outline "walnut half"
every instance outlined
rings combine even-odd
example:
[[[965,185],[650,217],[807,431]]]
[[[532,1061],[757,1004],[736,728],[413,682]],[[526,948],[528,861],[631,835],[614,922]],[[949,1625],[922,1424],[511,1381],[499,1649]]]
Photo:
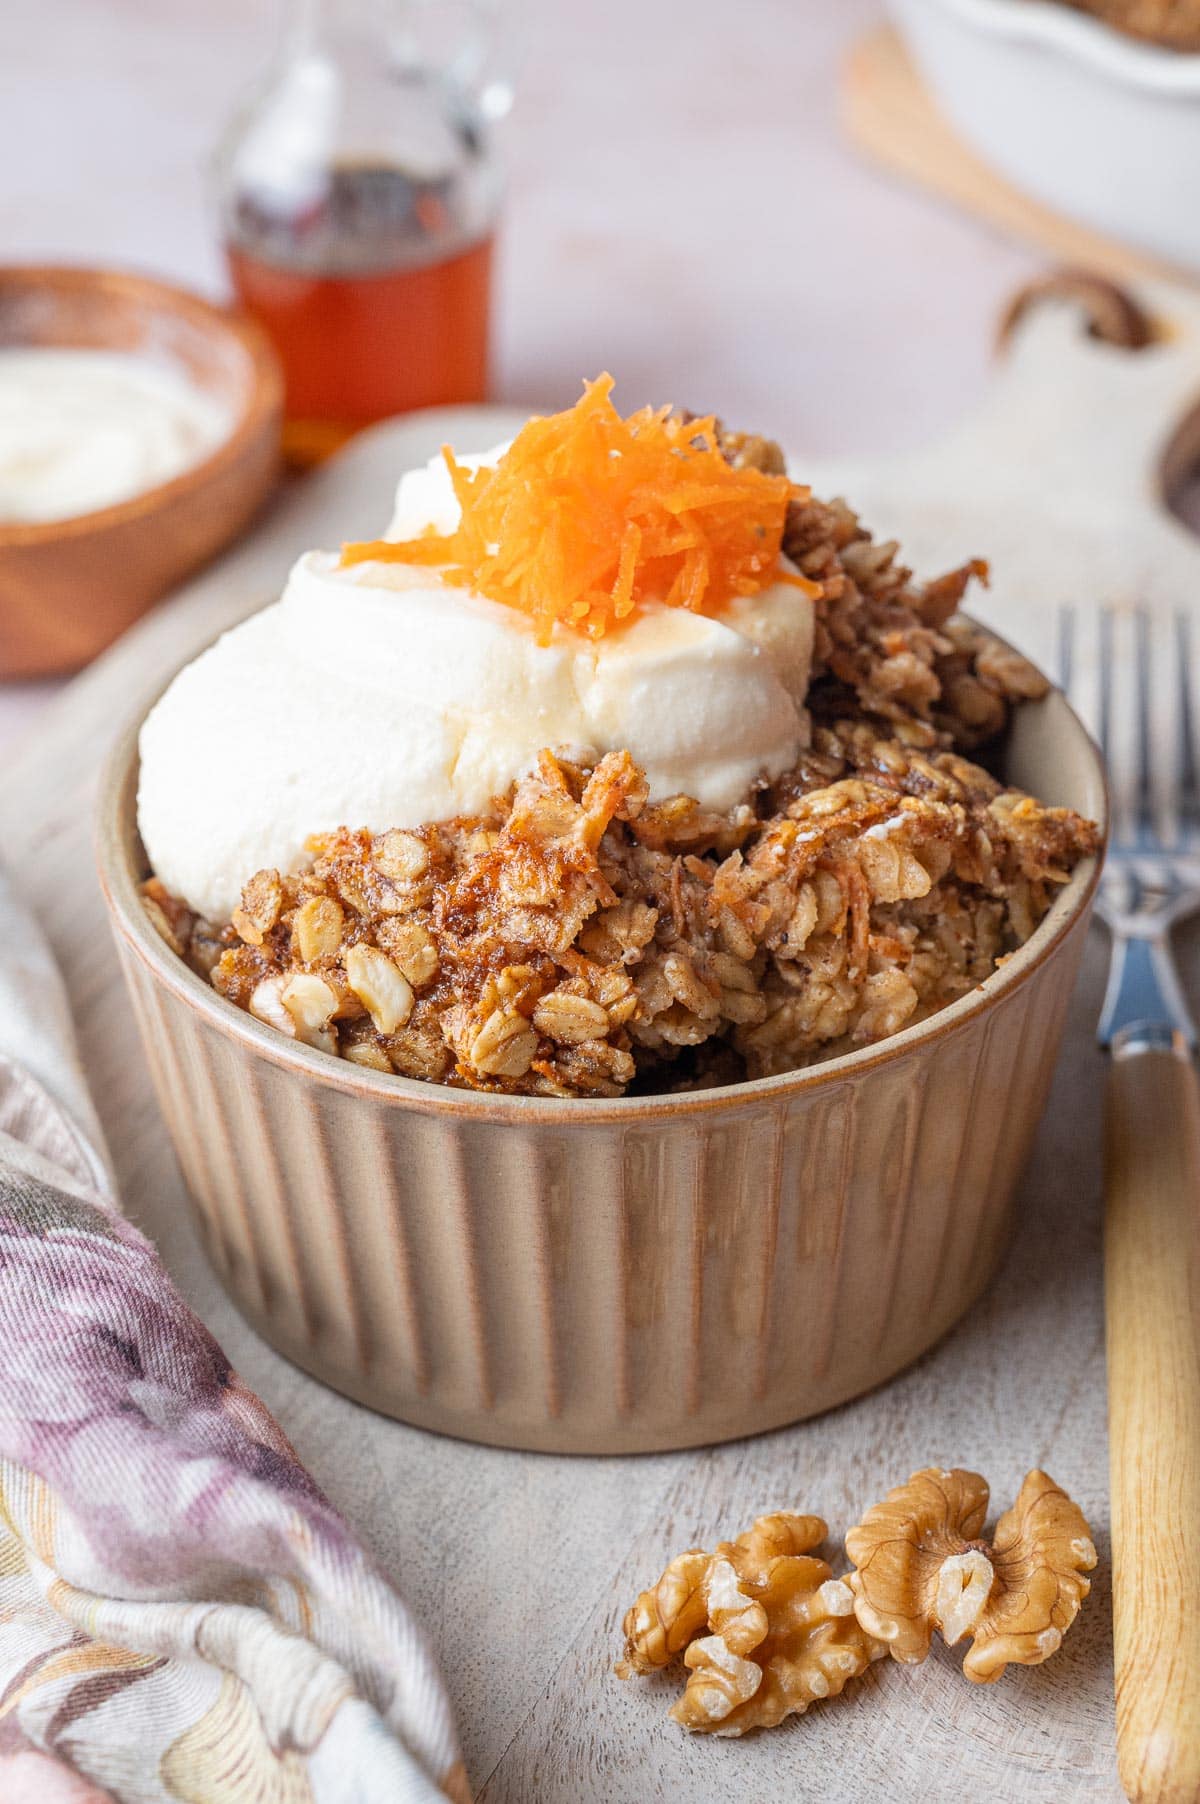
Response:
[[[821,1518],[782,1512],[758,1518],[750,1530],[708,1554],[696,1548],[675,1558],[654,1587],[642,1593],[625,1617],[626,1651],[615,1671],[624,1678],[665,1666],[681,1651],[689,1671],[687,1687],[670,1714],[688,1730],[732,1737],[804,1712],[813,1701],[837,1695],[887,1649],[863,1630],[854,1616],[854,1595],[823,1560],[810,1555],[828,1532]]]
[[[976,1683],[994,1683],[1009,1664],[1038,1665],[1057,1650],[1091,1585],[1082,1574],[1096,1565],[1096,1554],[1083,1513],[1043,1471],[1029,1472],[1013,1508],[999,1519],[991,1543],[980,1538],[990,1497],[986,1481],[968,1470],[920,1470],[871,1509],[846,1537],[846,1551],[856,1570],[849,1576],[857,1620],[866,1633],[884,1643],[896,1661],[915,1664],[926,1657],[935,1628],[950,1646],[969,1635],[973,1639],[962,1669]]]

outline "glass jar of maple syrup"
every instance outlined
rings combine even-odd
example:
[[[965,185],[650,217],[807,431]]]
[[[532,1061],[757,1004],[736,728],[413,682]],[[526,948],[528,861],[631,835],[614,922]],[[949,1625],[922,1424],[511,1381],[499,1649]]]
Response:
[[[451,0],[293,0],[279,56],[257,95],[234,122],[217,156],[221,219],[230,272],[239,303],[266,328],[282,360],[286,381],[285,452],[297,464],[315,463],[366,423],[426,405],[483,400],[487,392],[492,249],[500,187],[488,130],[509,104],[507,85],[485,74],[490,58],[485,7]]]

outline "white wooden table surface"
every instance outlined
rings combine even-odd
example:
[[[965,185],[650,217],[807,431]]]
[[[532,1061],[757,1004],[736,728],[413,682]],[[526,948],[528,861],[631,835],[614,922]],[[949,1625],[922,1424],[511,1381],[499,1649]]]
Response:
[[[496,399],[533,403],[573,397],[581,375],[612,367],[628,404],[663,398],[708,407],[823,454],[886,449],[919,442],[973,401],[983,384],[996,308],[1034,266],[1028,254],[862,165],[837,131],[836,69],[849,42],[879,15],[879,0],[654,0],[505,0],[519,48],[519,100],[499,137],[511,176],[499,274]],[[271,54],[282,0],[1,0],[0,18],[0,260],[56,259],[139,266],[219,294],[224,284],[204,164],[231,109]],[[0,684],[0,752],[35,721],[52,686]]]
[[[1114,1801],[1106,1568],[1106,1493],[1096,1212],[1099,1061],[1087,1039],[1103,970],[1095,943],[1064,1069],[1023,1201],[1024,1227],[1001,1281],[947,1345],[885,1392],[806,1427],[720,1451],[631,1461],[559,1460],[465,1448],[340,1405],[331,1439],[329,1394],[278,1359],[240,1323],[199,1254],[116,979],[87,867],[87,746],[99,746],[133,690],[119,664],[54,708],[25,759],[17,744],[46,703],[44,686],[0,691],[0,841],[45,907],[74,995],[126,1193],[198,1309],[428,1624],[451,1687],[473,1784],[491,1804],[807,1799],[859,1804],[953,1797]],[[1024,253],[859,165],[837,137],[835,72],[845,45],[878,11],[872,0],[605,0],[511,0],[526,40],[520,101],[504,133],[512,177],[500,275],[498,399],[570,399],[582,374],[611,366],[627,402],[666,398],[707,406],[824,457],[924,443],[982,393],[995,310],[1034,264]],[[1027,1466],[1041,1461],[1076,1490],[1096,1525],[1102,1556],[1096,1592],[1058,1661],[983,1692],[966,1686],[945,1654],[919,1673],[877,1669],[851,1700],[747,1744],[689,1742],[663,1717],[675,1684],[622,1688],[606,1674],[621,1608],[672,1551],[786,1503],[822,1511],[843,1527],[881,1488],[928,1461],[977,1463],[1006,1503]],[[0,0],[0,257],[127,262],[218,291],[222,280],[199,165],[231,103],[269,49],[277,9],[261,0]],[[165,657],[166,616],[145,628]]]
[[[1107,1554],[1108,1491],[1099,1270],[1099,1101],[1103,1063],[1093,1038],[1105,954],[1093,938],[1054,1093],[1019,1204],[1019,1229],[1003,1274],[956,1332],[900,1379],[845,1408],[776,1434],[691,1453],[608,1459],[559,1458],[476,1447],[390,1422],[340,1398],[271,1352],[223,1294],[199,1246],[187,1198],[152,1094],[92,869],[91,824],[97,765],[116,728],[184,658],[258,603],[300,546],[364,533],[388,506],[398,452],[383,454],[397,427],[380,427],[277,507],[260,535],[127,636],[56,702],[0,784],[0,847],[59,955],[127,1212],[157,1243],[176,1281],[248,1383],[268,1402],[315,1476],[423,1618],[446,1676],[476,1797],[490,1804],[714,1804],[741,1797],[756,1804],[902,1804],[956,1798],[1011,1804],[1116,1804]],[[884,1662],[846,1697],[778,1730],[736,1742],[686,1737],[665,1715],[679,1676],[621,1685],[611,1674],[622,1610],[677,1550],[735,1533],[760,1512],[785,1506],[824,1514],[837,1536],[893,1484],[924,1464],[973,1466],[992,1481],[997,1511],[1012,1499],[1026,1469],[1041,1464],[1072,1491],[1091,1522],[1101,1557],[1092,1598],[1054,1661],[982,1689],[961,1678],[958,1653],[939,1648],[919,1672]]]

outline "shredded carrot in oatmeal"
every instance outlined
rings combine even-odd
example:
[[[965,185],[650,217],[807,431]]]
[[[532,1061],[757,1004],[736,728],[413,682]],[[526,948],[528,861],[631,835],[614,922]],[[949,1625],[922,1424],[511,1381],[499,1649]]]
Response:
[[[528,422],[495,466],[471,470],[457,463],[449,446],[442,448],[462,514],[456,530],[405,541],[373,541],[344,546],[343,565],[373,560],[438,566],[443,579],[533,616],[541,644],[549,642],[556,621],[597,639],[651,601],[709,614],[780,579],[817,598],[820,586],[779,565],[788,504],[810,493],[784,476],[732,465],[722,453],[714,417],[686,418],[666,407],[621,417],[610,400],[614,380],[605,373],[589,384],[573,409]]]

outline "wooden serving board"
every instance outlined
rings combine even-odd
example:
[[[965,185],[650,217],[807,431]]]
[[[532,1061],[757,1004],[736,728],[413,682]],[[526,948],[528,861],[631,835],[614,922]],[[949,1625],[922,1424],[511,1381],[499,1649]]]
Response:
[[[964,1797],[1041,1804],[1119,1799],[1113,1752],[1104,1383],[1099,1248],[1101,1058],[1091,1040],[1104,977],[1105,946],[1092,942],[1053,1099],[1021,1199],[1019,1233],[1000,1279],[968,1319],[938,1350],[885,1389],[816,1421],[753,1441],[671,1456],[581,1460],[496,1451],[426,1435],[349,1404],[285,1363],[246,1328],[205,1263],[151,1093],[92,872],[90,815],[96,771],[119,724],[212,634],[276,594],[292,557],[307,546],[373,533],[388,516],[396,474],[452,436],[461,450],[480,449],[511,431],[512,415],[461,412],[378,427],[281,503],[252,540],[150,617],[65,692],[0,784],[0,846],[52,938],[74,1001],[84,1055],[130,1214],[156,1241],[186,1294],[427,1624],[450,1685],[475,1793],[490,1804],[650,1804],[823,1799],[839,1804]],[[1008,1506],[1027,1467],[1043,1465],[1078,1498],[1094,1527],[1101,1558],[1092,1596],[1058,1658],[987,1688],[969,1686],[944,1648],[917,1671],[882,1662],[845,1698],[781,1729],[737,1742],[689,1739],[665,1717],[679,1677],[621,1685],[610,1673],[623,1609],[675,1551],[738,1531],[761,1511],[788,1506],[823,1513],[838,1534],[892,1485],[925,1463],[971,1465],[991,1478],[997,1509]],[[1016,637],[1045,652],[1047,609],[1067,594],[1081,602],[1113,577],[1113,534],[1127,547],[1120,582],[1153,578],[1170,601],[1200,592],[1200,552],[1153,498],[1152,468],[1200,384],[1200,304],[1161,294],[1152,303],[1174,321],[1171,337],[1150,352],[1120,353],[1086,339],[1076,313],[1041,308],[1020,329],[986,408],[947,446],[897,467],[804,468],[819,489],[842,485],[915,543],[924,562],[969,549],[993,554],[998,579],[987,609]]]
[[[1026,194],[997,173],[964,143],[940,112],[894,27],[883,24],[864,36],[851,51],[842,73],[842,119],[856,145],[886,168],[959,205],[985,223],[1029,241],[1059,263],[1093,269],[1116,278],[1165,278],[1193,282],[1196,277],[1076,222]]]

